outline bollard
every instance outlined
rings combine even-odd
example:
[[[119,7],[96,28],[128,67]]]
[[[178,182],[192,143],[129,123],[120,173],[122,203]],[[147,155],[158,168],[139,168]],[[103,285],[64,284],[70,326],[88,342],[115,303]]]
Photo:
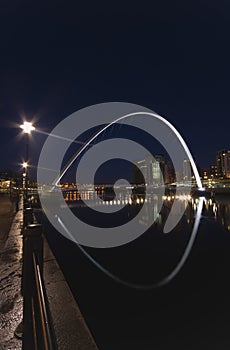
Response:
[[[22,276],[22,284],[23,306],[23,350],[30,350],[34,348],[34,343],[33,326],[34,320],[33,316],[34,304],[35,282],[33,262],[33,254],[35,253],[38,261],[41,273],[43,269],[43,250],[42,225],[38,224],[30,224],[24,229],[23,234],[23,253]]]
[[[23,212],[23,228],[26,228],[28,225],[33,224],[33,208],[26,207]]]

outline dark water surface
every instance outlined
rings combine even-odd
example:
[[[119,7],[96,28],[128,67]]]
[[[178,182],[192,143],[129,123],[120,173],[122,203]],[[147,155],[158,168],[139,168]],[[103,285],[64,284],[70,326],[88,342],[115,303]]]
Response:
[[[168,349],[187,350],[226,350],[230,348],[230,285],[229,280],[230,258],[230,197],[224,196],[209,200],[205,200],[197,237],[189,258],[177,276],[170,283],[163,287],[151,290],[137,290],[122,285],[108,277],[95,266],[82,254],[77,245],[58,234],[42,213],[38,211],[36,214],[39,220],[45,227],[45,234],[81,310],[100,350],[151,349],[164,350]],[[166,235],[162,231],[162,225],[167,215],[168,203],[162,210],[158,219],[146,233],[131,243],[117,248],[101,249],[86,248],[88,252],[101,264],[114,274],[127,281],[145,285],[155,282],[167,275],[177,263],[183,253],[190,236],[194,222],[194,214],[196,210],[196,200],[190,200],[189,204],[181,221],[172,232]],[[89,214],[85,208],[78,205],[73,201],[71,206],[74,213],[86,219]],[[132,205],[127,208],[125,215],[130,216],[135,214],[138,208]],[[109,225],[105,216],[100,224],[105,227]],[[150,212],[143,216],[143,225],[149,218]],[[91,218],[95,224],[97,218]],[[125,218],[123,212],[121,221]]]

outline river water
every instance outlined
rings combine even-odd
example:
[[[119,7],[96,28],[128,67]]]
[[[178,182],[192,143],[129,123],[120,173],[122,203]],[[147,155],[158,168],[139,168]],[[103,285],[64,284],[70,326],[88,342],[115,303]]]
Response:
[[[203,206],[196,238],[189,256],[176,276],[167,284],[162,287],[151,289],[145,288],[170,274],[182,257],[191,236],[200,199],[168,196],[164,198],[164,204],[153,225],[142,235],[131,243],[115,248],[85,248],[87,253],[115,278],[109,277],[85,256],[76,244],[59,234],[51,225],[41,211],[37,211],[36,215],[45,228],[45,234],[87,323],[100,350],[151,349],[164,350],[168,349],[187,350],[226,350],[230,348],[230,286],[229,279],[230,257],[230,196],[225,195],[203,200]],[[87,192],[84,198],[78,198],[76,194],[66,195],[66,200],[74,213],[84,221],[105,228],[115,224],[121,224],[135,216],[139,211],[145,199],[138,197],[131,203],[127,204],[121,216],[93,215],[81,201],[93,200]],[[164,235],[163,226],[174,200],[180,201],[182,207],[186,208],[182,219],[170,233]],[[139,219],[139,225],[147,225],[154,214],[146,210]],[[139,286],[139,290],[118,282],[117,279]],[[117,205],[119,201],[113,200],[113,206]],[[119,198],[125,202],[126,196]]]

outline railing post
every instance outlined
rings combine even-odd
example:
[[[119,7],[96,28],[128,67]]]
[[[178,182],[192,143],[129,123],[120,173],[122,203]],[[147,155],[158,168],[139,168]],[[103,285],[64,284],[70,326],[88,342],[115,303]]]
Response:
[[[23,308],[23,350],[28,350],[35,349],[34,330],[33,304],[34,286],[35,286],[33,266],[33,251],[36,254],[41,271],[42,271],[43,267],[43,246],[42,229],[42,225],[38,224],[30,224],[24,228],[23,233],[23,254],[22,277],[22,282]],[[32,214],[29,212],[28,216]],[[29,216],[28,220],[31,218]]]
[[[23,228],[26,228],[28,225],[33,224],[34,219],[33,218],[33,208],[27,207],[26,207],[23,212]]]

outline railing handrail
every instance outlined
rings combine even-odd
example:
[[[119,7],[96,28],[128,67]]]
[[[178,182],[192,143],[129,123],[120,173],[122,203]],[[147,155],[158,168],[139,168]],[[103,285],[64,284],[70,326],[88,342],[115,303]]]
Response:
[[[33,253],[33,264],[35,280],[36,287],[35,290],[37,293],[38,304],[40,316],[41,317],[42,333],[44,342],[44,346],[45,350],[53,350],[54,348],[52,339],[51,334],[52,334],[50,320],[48,314],[47,297],[46,299],[45,288],[43,278],[40,269],[39,263],[36,255],[34,251]]]
[[[24,223],[25,225],[23,231],[23,268],[22,279],[23,309],[23,325],[24,329],[23,334],[23,350],[53,350],[57,348],[55,334],[53,327],[46,290],[43,277],[43,244],[42,225],[38,224],[33,224],[33,213],[28,210],[24,210]]]

